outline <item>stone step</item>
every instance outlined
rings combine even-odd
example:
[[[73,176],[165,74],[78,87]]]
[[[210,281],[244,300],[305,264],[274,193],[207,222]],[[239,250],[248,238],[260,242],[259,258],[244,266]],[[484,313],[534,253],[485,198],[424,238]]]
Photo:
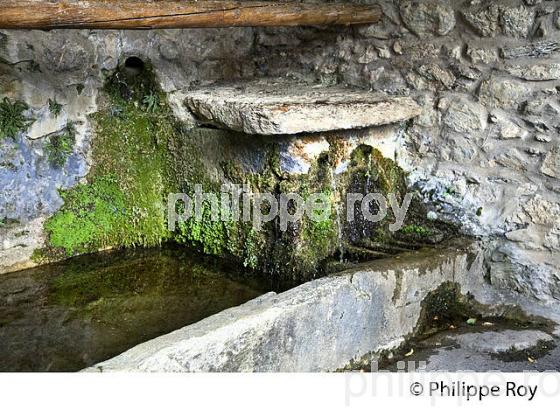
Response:
[[[186,93],[185,104],[199,121],[221,128],[252,134],[272,135],[308,133],[365,128],[404,121],[419,115],[421,110],[418,104],[409,97],[398,97],[341,86],[323,86],[276,79],[262,79],[257,81],[241,83],[217,85],[191,90]]]

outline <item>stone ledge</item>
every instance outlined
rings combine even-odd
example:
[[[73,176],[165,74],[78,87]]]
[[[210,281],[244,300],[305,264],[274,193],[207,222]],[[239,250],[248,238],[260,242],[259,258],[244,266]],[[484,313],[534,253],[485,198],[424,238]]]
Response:
[[[186,92],[185,104],[200,121],[219,127],[250,134],[274,135],[308,133],[363,128],[394,123],[410,119],[420,114],[421,109],[411,97],[394,97],[362,90],[337,86],[312,86],[307,84],[268,79],[251,82],[211,86]]]

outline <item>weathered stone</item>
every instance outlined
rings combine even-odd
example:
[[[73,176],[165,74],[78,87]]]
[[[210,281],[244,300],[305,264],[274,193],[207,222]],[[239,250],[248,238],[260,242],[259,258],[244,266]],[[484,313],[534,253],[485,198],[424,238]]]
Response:
[[[465,97],[459,97],[454,99],[450,102],[443,118],[443,123],[454,131],[461,133],[471,133],[481,131],[486,128],[487,120],[487,113],[485,108],[479,104],[471,101]]]
[[[516,47],[503,47],[501,50],[502,57],[506,59],[515,59],[523,57],[546,57],[560,50],[560,42],[551,40],[544,40],[542,41]]]
[[[365,49],[359,56],[357,61],[361,64],[366,64],[370,63],[375,60],[376,60],[377,56],[376,50],[374,46],[369,46],[365,48]]]
[[[508,36],[520,38],[526,38],[529,34],[533,25],[535,17],[535,11],[521,5],[518,7],[510,7],[504,6],[501,15],[500,22],[503,34]]]
[[[461,346],[479,352],[493,353],[496,354],[511,351],[520,351],[530,349],[537,346],[541,342],[553,341],[553,337],[548,334],[537,330],[520,330],[518,331],[506,330],[499,332],[489,332],[464,334],[453,337]]]
[[[556,116],[560,114],[560,105],[552,99],[546,98],[537,98],[527,101],[523,108],[523,113],[534,116],[539,116],[542,120],[544,115],[549,115]]]
[[[386,59],[392,58],[391,57],[391,53],[389,48],[385,46],[381,46],[383,47],[377,47],[379,58]]]
[[[541,225],[547,225],[551,226],[555,224],[560,217],[560,204],[547,200],[540,195],[535,195],[523,205],[516,216],[516,221],[523,224],[524,223],[530,222]]]
[[[530,81],[541,81],[556,80],[560,79],[560,63],[545,62],[537,63],[533,63],[535,62],[522,65],[509,65],[504,69],[512,75]]]
[[[449,249],[422,253],[404,254],[397,260],[374,262],[345,273],[312,281],[278,295],[270,293],[236,308],[230,309],[189,326],[137,346],[114,358],[87,369],[87,371],[116,371],[131,370],[151,372],[158,371],[191,372],[206,371],[256,371],[260,372],[289,371],[333,371],[344,367],[352,360],[360,359],[367,354],[398,347],[405,336],[413,333],[419,320],[424,298],[441,284],[465,276],[482,276],[481,254]]]
[[[447,2],[436,0],[430,0],[419,2],[417,1],[405,0],[400,2],[400,13],[403,21],[407,28],[417,35],[421,36],[429,34],[434,34],[442,36],[447,34],[453,30],[456,22],[453,8]]]
[[[493,112],[490,118],[491,122],[496,125],[492,129],[494,136],[500,139],[511,139],[524,138],[529,134],[528,131],[508,118],[508,116],[502,113],[498,112]]]
[[[541,168],[541,172],[546,175],[555,178],[560,178],[560,148],[557,146],[550,150],[547,154],[542,164]]]
[[[535,16],[535,11],[522,5],[517,7],[500,4],[493,2],[488,2],[480,6],[474,6],[462,12],[463,16],[480,35],[486,37],[494,37],[499,34],[513,37],[526,38],[529,34],[534,22]]]
[[[419,342],[417,350],[421,350],[421,356],[414,355],[405,359],[411,361],[418,361],[423,364],[421,370],[427,372],[506,372],[511,373],[557,371],[560,354],[557,337],[553,337],[548,333],[538,330],[520,330],[517,326],[513,326],[509,329],[491,330],[497,327],[489,325],[482,330],[477,326],[469,333],[457,333],[457,331],[444,331]],[[383,370],[403,372],[396,363]],[[537,352],[537,360],[530,361],[526,358],[535,356],[533,349]],[[415,372],[421,369],[403,369],[409,372]],[[539,352],[547,353],[540,358]],[[510,345],[509,349],[505,348]]]
[[[485,37],[492,37],[499,33],[500,27],[499,23],[500,13],[500,6],[492,2],[486,7],[473,7],[463,11],[462,14],[468,23],[470,23],[477,33]]]
[[[501,77],[492,76],[491,78],[482,82],[479,93],[480,100],[483,104],[491,107],[508,108],[515,108],[520,106],[523,102],[528,100],[531,96],[530,89],[525,83]]]
[[[47,105],[35,113],[35,120],[29,128],[27,135],[28,139],[37,139],[61,131],[68,124],[68,118],[65,112],[61,112],[58,116],[53,115],[49,110]]]
[[[403,54],[403,51],[401,43],[399,41],[395,41],[393,45],[393,50],[396,54],[401,55]]]
[[[499,58],[498,53],[496,49],[480,48],[476,47],[468,46],[466,53],[470,61],[475,64],[483,63],[484,64],[491,64],[497,62]]]
[[[437,64],[424,64],[417,68],[417,72],[424,77],[429,80],[438,82],[446,88],[449,89],[454,85],[456,79],[454,75],[450,71],[443,68]]]
[[[412,99],[405,97],[392,97],[341,87],[321,87],[290,83],[283,81],[264,80],[252,83],[216,86],[189,91],[186,100],[187,106],[201,121],[245,133],[270,135],[361,128],[398,122],[414,117],[420,113],[420,108]]]

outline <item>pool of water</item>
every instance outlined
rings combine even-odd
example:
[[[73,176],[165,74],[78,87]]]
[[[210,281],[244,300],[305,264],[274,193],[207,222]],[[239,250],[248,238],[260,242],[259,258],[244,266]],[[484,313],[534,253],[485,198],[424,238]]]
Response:
[[[190,324],[230,307],[239,305],[272,289],[272,285],[261,279],[247,278],[242,268],[237,267],[177,248],[117,251],[79,257],[64,262],[35,268],[0,276],[0,371],[76,371],[112,357],[142,342]]]

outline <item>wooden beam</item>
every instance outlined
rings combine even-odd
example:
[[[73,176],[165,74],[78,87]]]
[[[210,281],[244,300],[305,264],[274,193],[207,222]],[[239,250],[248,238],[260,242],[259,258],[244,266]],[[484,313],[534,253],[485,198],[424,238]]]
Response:
[[[258,26],[344,25],[370,23],[376,23],[381,17],[382,13],[379,6],[342,3],[263,2],[259,1],[188,1],[154,0],[149,1],[127,0],[65,0],[53,2],[44,0],[0,0],[0,29],[145,29],[168,28],[192,28]]]

